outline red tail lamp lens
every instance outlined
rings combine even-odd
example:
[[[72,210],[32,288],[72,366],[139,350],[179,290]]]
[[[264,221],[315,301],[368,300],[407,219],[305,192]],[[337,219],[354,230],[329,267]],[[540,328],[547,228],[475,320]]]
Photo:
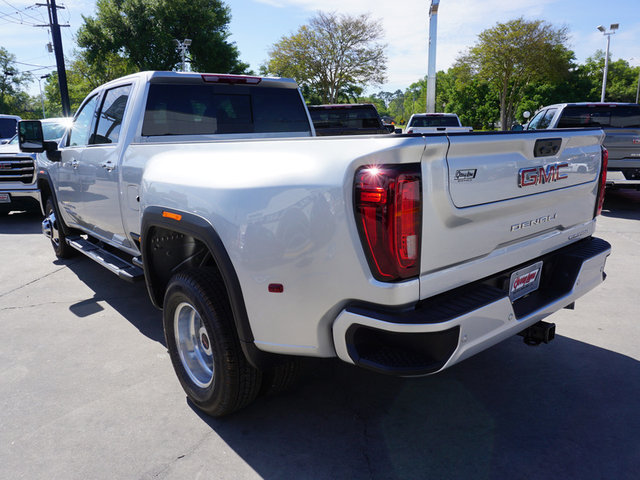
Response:
[[[421,176],[419,163],[408,165],[388,165],[361,169],[356,172],[355,183],[355,208],[359,233],[372,273],[376,279],[384,281],[396,281],[414,277],[419,275],[421,235]]]
[[[602,147],[602,162],[598,194],[595,214],[594,216],[600,215],[602,211],[605,196],[606,184],[606,179],[608,164],[608,152],[606,148]]]

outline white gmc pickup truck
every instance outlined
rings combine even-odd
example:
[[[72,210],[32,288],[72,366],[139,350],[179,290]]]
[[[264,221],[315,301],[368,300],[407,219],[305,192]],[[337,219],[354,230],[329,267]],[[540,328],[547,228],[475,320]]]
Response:
[[[300,357],[332,357],[382,373],[411,376],[436,373],[519,332],[533,345],[553,338],[553,326],[540,320],[559,309],[572,306],[575,300],[602,282],[610,244],[592,236],[603,199],[606,155],[600,130],[325,137],[317,137],[299,91],[292,80],[212,74],[145,72],[115,80],[93,91],[78,110],[72,127],[58,144],[44,141],[37,121],[20,123],[21,150],[39,153],[39,185],[46,216],[42,227],[60,258],[80,251],[127,280],[144,278],[152,302],[163,311],[165,339],[177,376],[191,401],[212,416],[226,415],[250,403],[259,393],[284,387],[294,375]],[[589,166],[583,171],[570,168],[576,163]]]

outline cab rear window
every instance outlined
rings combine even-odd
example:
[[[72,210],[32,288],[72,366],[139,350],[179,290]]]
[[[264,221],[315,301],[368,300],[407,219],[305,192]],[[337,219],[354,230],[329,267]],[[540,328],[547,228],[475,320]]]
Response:
[[[636,128],[640,127],[640,106],[618,105],[599,105],[597,106],[569,106],[564,109],[558,123],[558,128],[599,127],[630,128]]]
[[[429,117],[414,117],[412,121],[410,126],[419,128],[422,127],[456,127],[460,126],[458,119],[454,117],[448,116],[431,116]]]
[[[310,126],[302,100],[296,89],[289,89],[235,85],[208,84],[204,85],[151,84],[147,101],[142,131],[142,136],[231,134],[298,132],[310,132]]]

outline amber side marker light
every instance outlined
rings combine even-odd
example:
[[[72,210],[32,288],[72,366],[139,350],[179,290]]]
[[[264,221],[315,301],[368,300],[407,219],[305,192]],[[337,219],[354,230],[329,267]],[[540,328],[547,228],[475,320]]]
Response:
[[[162,214],[163,217],[172,219],[177,221],[181,221],[182,217],[182,215],[166,211],[163,211]]]

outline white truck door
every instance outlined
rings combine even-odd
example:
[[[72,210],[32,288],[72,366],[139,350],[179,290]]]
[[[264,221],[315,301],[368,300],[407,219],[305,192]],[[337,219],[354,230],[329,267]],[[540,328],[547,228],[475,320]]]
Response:
[[[81,214],[78,202],[88,186],[83,183],[80,166],[83,153],[88,143],[95,124],[94,119],[98,103],[99,95],[94,95],[83,104],[76,115],[65,145],[61,149],[61,161],[53,165],[49,172],[53,177],[57,197],[60,209],[66,223],[73,226],[81,225]]]
[[[83,183],[88,186],[82,197],[80,209],[83,225],[98,236],[119,244],[125,241],[124,229],[121,216],[119,180],[120,174],[118,161],[123,147],[120,136],[125,109],[131,92],[131,85],[122,85],[105,91],[102,97],[101,105],[97,115],[95,129],[83,154],[80,169]]]

